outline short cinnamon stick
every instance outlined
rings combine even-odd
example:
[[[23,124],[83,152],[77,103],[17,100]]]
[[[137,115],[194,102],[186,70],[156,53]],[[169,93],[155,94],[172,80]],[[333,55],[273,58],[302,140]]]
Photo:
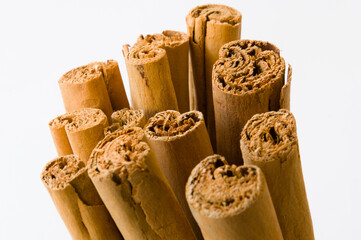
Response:
[[[234,240],[282,240],[283,238],[277,218],[267,186],[266,181],[260,169],[256,166],[243,166],[229,165],[225,159],[219,155],[212,155],[203,160],[193,169],[186,186],[186,197],[193,215],[201,229],[205,240],[217,240],[221,239]]]
[[[145,37],[142,35],[139,37],[133,48],[141,47],[147,45],[151,45],[154,47],[162,48],[166,50],[168,60],[173,84],[177,100],[179,111],[183,113],[189,111],[189,93],[188,78],[189,36],[183,32],[167,30],[160,34],[146,35]]]
[[[143,110],[137,109],[139,110],[137,110],[125,108],[114,112],[113,113],[111,117],[112,119],[112,125],[106,128],[105,131],[105,135],[107,135],[119,130],[121,130],[125,128],[134,127],[138,127],[143,128],[146,123],[145,115],[144,114]]]
[[[126,128],[105,137],[97,146],[94,150],[90,158],[89,167],[89,174],[96,188],[125,239],[130,240],[153,239],[195,239],[192,229],[176,198],[159,167],[150,148],[146,143],[142,141],[144,134],[143,130],[139,128]]]
[[[87,169],[82,161],[77,157],[73,155],[66,155],[68,156],[59,157],[48,163],[42,172],[41,179],[48,191],[61,217],[73,239],[105,240],[112,239],[122,239],[121,235],[110,215],[99,196],[87,173]]]
[[[93,149],[96,145],[104,136],[104,128],[108,126],[108,121],[106,116],[101,110],[92,108],[86,108],[84,109],[64,114],[50,121],[49,126],[52,137],[59,156],[63,156],[74,153],[76,155],[86,164]]]
[[[129,49],[129,45],[126,45],[122,48],[128,74],[132,100],[132,104],[135,109],[142,109],[147,119],[154,115],[157,112],[171,109],[172,110],[178,110],[178,107],[176,95],[173,84],[167,56],[165,49],[154,47],[150,45],[146,45],[141,47]]]
[[[190,80],[191,109],[199,110],[204,114],[208,130],[214,147],[215,147],[215,129],[212,90],[212,71],[213,65],[218,58],[218,53],[221,46],[229,42],[240,38],[241,30],[241,25],[242,15],[236,10],[230,7],[222,5],[209,4],[197,7],[191,10],[186,17],[187,26],[190,37],[191,69],[192,74]]]
[[[213,151],[204,121],[202,113],[198,111],[192,111],[181,114],[179,112],[170,110],[158,113],[150,119],[145,127],[145,134],[147,141],[152,149],[160,166],[186,214],[191,225],[199,240],[202,238],[201,232],[190,211],[185,196],[185,186],[189,175],[194,167],[203,159],[208,156],[213,154]]]
[[[249,40],[237,40],[224,45],[220,50],[220,59],[214,64],[213,75],[213,93],[216,124],[217,148],[218,153],[225,156],[228,161],[233,164],[242,164],[242,158],[239,146],[240,134],[244,125],[255,114],[278,109],[289,106],[289,97],[291,68],[289,72],[289,82],[284,86],[285,78],[285,61],[279,54],[279,49],[272,44],[268,42]]]
[[[314,239],[312,221],[310,213],[304,183],[300,158],[295,119],[289,111],[283,109],[276,112],[273,111],[261,114],[257,114],[250,119],[245,126],[242,132],[241,139],[241,148],[245,163],[259,166],[265,174],[271,195],[282,231],[284,239],[296,239],[305,240]]]

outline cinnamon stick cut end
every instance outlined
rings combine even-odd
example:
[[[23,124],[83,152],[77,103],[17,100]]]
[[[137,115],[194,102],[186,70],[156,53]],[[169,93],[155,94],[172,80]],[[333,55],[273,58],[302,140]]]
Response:
[[[275,159],[279,159],[283,154],[288,154],[291,148],[295,147],[298,143],[295,118],[287,109],[282,109],[276,112],[274,111],[254,115],[246,124],[241,134],[241,145],[242,153],[250,156],[253,161],[267,162]]]
[[[125,108],[114,112],[113,113],[111,117],[112,119],[112,123],[117,123],[122,127],[140,127],[142,128],[145,124],[145,118],[144,111],[140,109],[138,109],[138,110]]]
[[[167,111],[159,112],[153,117],[149,119],[145,127],[145,134],[148,138],[155,139],[164,139],[168,141],[172,141],[172,139],[178,138],[183,136],[191,132],[204,122],[203,115],[200,111],[191,111],[181,114],[178,111],[168,110]]]
[[[138,48],[146,46],[146,45],[151,46],[158,48],[174,48],[184,44],[187,44],[189,40],[189,36],[185,33],[177,31],[168,30],[164,30],[161,34],[153,34],[151,35],[149,34],[144,37],[143,35],[140,35],[137,41],[132,48]]]
[[[186,187],[186,194],[187,200],[193,212],[196,211],[205,216],[212,218],[225,218],[237,215],[246,210],[258,197],[264,189],[265,180],[264,180],[260,169],[255,166],[243,166],[229,165],[223,156],[217,155],[212,155],[201,161],[193,170],[188,180]]]
[[[133,47],[129,49],[129,45],[125,46],[123,46],[123,53],[126,61],[127,61],[133,65],[144,65],[160,61],[162,58],[166,57],[166,52],[164,49],[151,46],[152,45],[146,45],[137,47]]]

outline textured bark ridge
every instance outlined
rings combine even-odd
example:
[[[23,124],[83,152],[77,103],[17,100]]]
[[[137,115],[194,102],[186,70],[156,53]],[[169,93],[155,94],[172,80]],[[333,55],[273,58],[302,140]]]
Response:
[[[218,58],[218,53],[221,46],[229,42],[240,38],[241,30],[241,25],[242,15],[236,10],[227,6],[210,4],[196,7],[190,11],[186,17],[187,26],[190,37],[191,68],[190,81],[190,101],[191,109],[195,109],[201,111],[205,117],[208,130],[214,147],[215,147],[215,130],[214,115],[212,93],[212,69],[213,65]]]
[[[193,215],[198,223],[205,239],[283,239],[282,235],[263,174],[259,168],[255,166],[243,166],[229,165],[224,158],[219,155],[212,155],[203,160],[195,167],[191,173],[186,186],[186,194],[187,200]]]
[[[58,82],[59,84],[63,99],[64,104],[67,112],[77,110],[84,108],[99,108],[107,115],[110,121],[110,116],[113,110],[118,110],[129,106],[117,61],[109,60],[106,62],[95,62],[71,70],[63,75]]]
[[[176,111],[167,111],[158,113],[150,119],[145,127],[145,133],[147,141],[154,152],[156,158],[170,185],[178,199],[193,229],[196,234],[198,239],[202,238],[201,232],[190,211],[185,196],[185,185],[192,169],[203,159],[208,156],[213,154],[211,143],[206,129],[202,113],[198,111],[192,111],[181,114]]]
[[[111,239],[122,239],[121,235],[110,215],[99,196],[95,188],[87,174],[87,169],[82,161],[74,155],[69,155],[57,158],[47,164],[41,175],[41,179],[50,194],[57,209],[73,239],[87,239],[91,240],[96,239],[102,240]]]
[[[314,239],[312,221],[310,213],[304,183],[300,159],[295,119],[288,110],[282,109],[277,112],[273,111],[261,114],[257,114],[250,119],[245,126],[242,132],[241,139],[241,148],[245,163],[259,166],[265,174],[271,195],[282,231],[283,235],[285,239]]]
[[[105,135],[107,135],[119,130],[121,130],[125,128],[134,127],[138,127],[143,128],[146,122],[145,116],[143,110],[137,110],[125,108],[114,112],[111,116],[112,121],[112,125],[106,128],[105,131]]]
[[[279,54],[279,49],[269,42],[250,40],[238,40],[226,44],[220,49],[219,54],[220,58],[215,62],[213,70],[213,92],[217,138],[217,148],[218,152],[226,157],[231,163],[240,164],[243,162],[239,146],[240,134],[244,125],[255,114],[279,109],[285,107],[289,107],[291,68],[289,72],[289,80],[285,86],[285,61]]]
[[[125,239],[135,240],[146,239],[195,239],[194,234],[174,194],[170,188],[154,157],[148,144],[142,141],[144,133],[142,129],[133,127],[124,129],[107,136],[100,142],[94,150],[90,158],[89,167],[89,174],[96,188]]]
[[[184,112],[189,111],[189,99],[188,76],[188,62],[189,40],[189,36],[182,32],[168,30],[163,32],[160,34],[146,35],[145,38],[142,34],[132,48],[142,48],[146,46],[150,46],[154,48],[161,48],[166,50],[169,65],[170,69],[172,82],[174,87],[178,105],[180,112]]]
[[[134,47],[129,50],[129,45],[125,45],[123,48],[123,53],[125,60],[128,74],[132,100],[132,106],[136,109],[142,109],[147,119],[154,115],[155,113],[169,109],[178,110],[178,105],[175,91],[171,76],[171,73],[166,50],[154,46],[150,44],[147,44],[140,47]]]
[[[104,128],[108,126],[108,121],[106,115],[101,110],[92,108],[84,108],[84,109],[71,112],[62,115],[50,121],[49,126],[54,143],[59,156],[63,156],[74,153],[76,155],[86,164],[91,152],[96,145],[104,136]]]

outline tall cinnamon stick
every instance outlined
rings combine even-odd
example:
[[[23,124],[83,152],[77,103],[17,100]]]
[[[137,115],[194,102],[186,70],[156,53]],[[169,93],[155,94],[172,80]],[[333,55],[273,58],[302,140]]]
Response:
[[[193,218],[188,206],[185,196],[185,185],[189,175],[194,167],[203,159],[208,156],[213,154],[211,143],[206,129],[202,113],[198,111],[192,111],[181,114],[179,112],[170,110],[158,113],[150,119],[145,127],[145,134],[147,141],[152,149],[160,166],[186,214],[189,221],[198,238],[201,240],[202,236],[197,224]]]
[[[125,239],[129,240],[154,239],[195,239],[192,229],[176,198],[159,167],[150,148],[146,143],[142,141],[144,134],[143,130],[139,128],[127,128],[121,131],[117,131],[112,134],[105,137],[97,146],[92,153],[89,164],[89,174],[96,188]]]
[[[229,42],[240,38],[241,30],[241,25],[242,15],[236,10],[230,7],[222,5],[209,4],[197,7],[191,10],[186,17],[187,26],[190,37],[191,69],[192,74],[190,80],[191,110],[195,109],[201,111],[205,117],[208,130],[214,147],[215,147],[215,129],[212,93],[212,69],[213,65],[218,58],[218,53],[221,46]]]
[[[186,186],[186,197],[193,215],[201,229],[205,240],[217,240],[221,239],[234,240],[283,240],[282,234],[267,186],[266,181],[260,169],[255,166],[243,166],[229,165],[225,159],[219,155],[212,155],[203,160],[193,169]]]
[[[178,107],[176,95],[172,81],[170,69],[166,52],[164,49],[148,45],[129,49],[129,45],[125,45],[123,48],[123,53],[127,69],[132,99],[132,104],[135,109],[143,109],[147,119],[154,115],[157,112],[171,109],[172,110],[178,110]]]
[[[168,60],[173,84],[178,103],[179,111],[183,113],[189,111],[189,97],[188,74],[188,62],[189,56],[188,57],[189,46],[189,36],[185,33],[176,31],[166,30],[160,34],[146,35],[145,38],[142,34],[138,39],[138,41],[134,44],[133,48],[142,47],[146,45],[151,45],[154,47],[162,48],[166,50]]]
[[[122,239],[121,235],[110,215],[99,196],[87,173],[87,169],[82,161],[77,157],[73,155],[69,155],[57,158],[47,164],[41,174],[41,179],[48,191],[61,217],[73,239],[97,240]]]
[[[290,68],[289,73],[289,82],[284,86],[285,78],[285,61],[279,54],[278,48],[268,42],[249,40],[237,40],[224,45],[220,50],[220,59],[214,64],[213,75],[213,93],[216,124],[217,148],[218,153],[224,155],[229,162],[233,164],[242,164],[242,158],[239,146],[240,134],[244,125],[255,114],[275,110],[289,106],[290,77],[292,72]]]
[[[109,120],[113,110],[117,110],[125,107],[129,107],[129,105],[125,92],[118,65],[116,61],[109,59],[107,63],[99,62],[90,63],[90,64],[73,69],[62,76],[58,82],[61,92],[65,108],[67,112],[78,110],[84,108],[97,108],[102,110],[107,116]]]
[[[273,111],[261,114],[257,114],[250,119],[245,126],[242,132],[241,139],[241,148],[245,163],[259,166],[265,174],[271,195],[282,231],[284,239],[296,239],[305,240],[314,239],[312,221],[309,208],[303,179],[296,128],[296,123],[294,117],[289,111],[283,109],[276,112]]]
[[[74,153],[76,155],[86,164],[93,149],[96,145],[104,136],[104,128],[108,126],[108,121],[106,116],[101,110],[92,108],[86,108],[84,109],[64,114],[50,121],[49,126],[52,137],[59,156],[63,156]]]

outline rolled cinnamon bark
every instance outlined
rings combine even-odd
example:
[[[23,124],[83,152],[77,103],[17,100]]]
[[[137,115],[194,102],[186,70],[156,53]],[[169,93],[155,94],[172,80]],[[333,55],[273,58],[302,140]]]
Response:
[[[73,239],[105,240],[110,239],[123,239],[120,233],[110,215],[99,196],[87,173],[87,169],[82,161],[74,155],[69,155],[57,158],[47,164],[41,174],[41,179],[48,191],[61,217]]]
[[[164,49],[155,47],[150,45],[146,45],[141,47],[129,49],[129,45],[125,45],[123,48],[123,53],[127,69],[132,99],[132,104],[135,109],[142,109],[147,119],[154,115],[157,112],[171,109],[172,110],[178,110],[177,99],[172,81],[170,69],[166,52]]]
[[[59,156],[63,156],[74,153],[76,155],[86,164],[93,149],[96,145],[104,136],[104,128],[108,126],[108,120],[104,113],[100,109],[88,108],[64,114],[50,121],[49,126],[52,137]]]
[[[241,147],[245,163],[259,166],[265,174],[271,195],[282,231],[284,239],[299,239],[303,240],[314,239],[312,221],[309,208],[303,179],[296,128],[296,123],[292,114],[286,110],[282,109],[277,112],[273,111],[253,116],[247,123],[242,131],[241,140]]]
[[[193,218],[188,206],[185,196],[185,186],[189,175],[194,167],[203,159],[208,156],[213,154],[211,143],[206,129],[202,113],[198,111],[192,111],[181,114],[179,112],[170,110],[158,113],[150,119],[145,127],[145,136],[159,163],[161,168],[187,216],[198,239],[203,238],[197,224]]]
[[[167,30],[160,34],[146,35],[145,37],[142,35],[139,37],[137,43],[132,47],[135,48],[142,47],[146,45],[150,45],[154,47],[162,48],[166,50],[168,60],[173,84],[177,100],[179,111],[183,113],[189,111],[189,97],[188,74],[188,63],[189,55],[188,57],[189,45],[189,36],[183,32]]]
[[[244,166],[228,165],[227,161],[221,155],[212,155],[201,161],[192,171],[186,186],[186,194],[187,200],[193,215],[200,227],[205,240],[217,240],[221,239],[234,240],[282,240],[283,238],[277,218],[267,186],[266,181],[260,169],[256,166]]]
[[[92,153],[89,164],[89,174],[96,188],[118,227],[126,240],[155,239],[195,239],[192,229],[176,198],[159,167],[149,146],[140,139],[144,138],[144,131],[139,128],[126,128],[105,137],[97,146]]]
[[[208,130],[214,147],[215,147],[215,129],[212,90],[212,71],[213,65],[218,58],[219,49],[225,44],[229,42],[240,38],[241,30],[241,25],[242,15],[236,10],[230,7],[222,5],[209,4],[197,7],[191,10],[186,17],[187,26],[190,37],[191,69],[192,74],[190,77],[190,92],[191,98],[190,102],[192,110],[199,110],[204,114]]]
[[[139,110],[137,110],[125,108],[114,112],[113,113],[111,117],[112,119],[112,125],[106,128],[105,131],[105,135],[107,135],[119,130],[121,130],[125,128],[134,127],[138,127],[143,128],[146,123],[145,115],[144,114],[143,110],[137,109]]]
[[[240,134],[244,125],[255,114],[278,109],[289,106],[289,97],[291,68],[289,72],[289,82],[284,86],[285,78],[285,61],[279,54],[279,49],[272,44],[268,42],[249,40],[237,40],[224,45],[220,50],[220,59],[214,64],[213,75],[213,93],[216,124],[217,148],[218,153],[225,156],[228,161],[233,164],[242,164],[242,158],[239,146]]]

